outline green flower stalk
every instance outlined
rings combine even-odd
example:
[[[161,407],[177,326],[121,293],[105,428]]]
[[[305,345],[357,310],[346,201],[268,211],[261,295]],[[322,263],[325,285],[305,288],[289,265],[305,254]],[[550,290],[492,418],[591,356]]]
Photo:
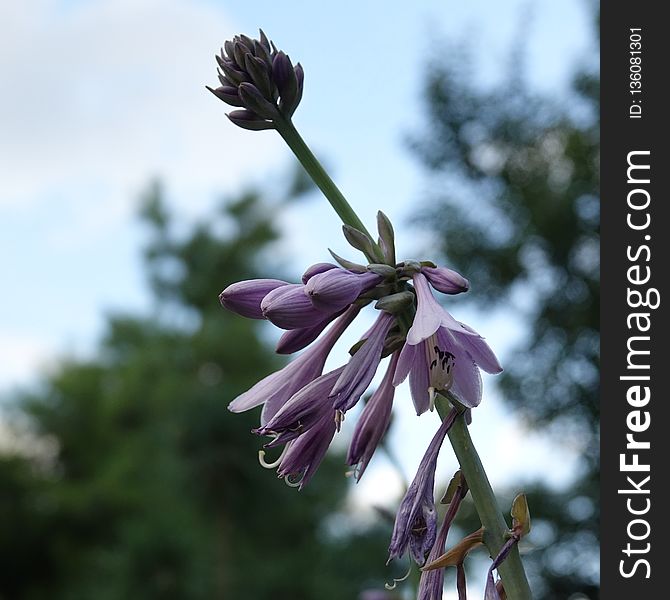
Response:
[[[260,427],[253,432],[270,438],[264,448],[284,447],[275,463],[266,463],[264,449],[258,454],[262,465],[275,470],[290,486],[303,487],[315,473],[343,419],[367,391],[383,358],[391,358],[381,387],[363,413],[347,457],[359,480],[388,428],[395,387],[408,378],[416,415],[437,409],[442,419],[398,511],[389,550],[390,560],[408,554],[419,567],[444,568],[436,558],[444,549],[448,525],[438,533],[434,493],[436,463],[444,438],[449,437],[482,524],[476,542],[485,544],[493,560],[487,581],[487,597],[495,598],[494,569],[498,570],[508,600],[528,600],[532,597],[516,545],[530,523],[525,499],[515,503],[513,529],[508,528],[468,431],[471,412],[482,402],[481,370],[497,374],[503,369],[483,337],[448,313],[434,298],[434,291],[450,295],[468,291],[469,281],[452,270],[429,261],[405,260],[397,263],[394,228],[381,211],[377,220],[378,237],[374,239],[292,124],[292,117],[303,96],[304,71],[260,32],[259,40],[240,35],[225,43],[218,60],[220,88],[207,88],[219,99],[237,109],[227,114],[232,123],[247,130],[277,130],[341,218],[345,240],[368,260],[363,265],[331,253],[337,264],[319,263],[307,269],[300,284],[267,279],[231,284],[219,295],[222,306],[248,318],[266,319],[286,330],[276,350],[286,355],[307,348],[298,358],[236,398],[229,407],[234,413],[263,405]],[[365,307],[373,303],[378,315],[374,324],[352,348],[346,365],[324,373],[325,362],[338,338]],[[425,576],[421,600],[441,599],[441,574]],[[465,595],[463,560],[459,553],[458,593]]]

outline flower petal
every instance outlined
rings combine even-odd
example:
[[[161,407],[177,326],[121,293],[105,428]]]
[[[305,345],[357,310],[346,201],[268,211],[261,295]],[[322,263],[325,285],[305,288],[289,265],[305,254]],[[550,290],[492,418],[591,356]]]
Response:
[[[445,311],[437,302],[432,294],[426,277],[420,273],[416,273],[413,278],[414,285],[417,295],[417,309],[413,323],[407,335],[407,342],[411,345],[415,345],[426,339],[436,332],[443,320]]]
[[[454,331],[457,341],[471,356],[477,365],[486,372],[492,374],[500,373],[503,369],[493,351],[482,337],[471,328],[466,325],[461,323],[462,327],[466,330],[463,333]]]

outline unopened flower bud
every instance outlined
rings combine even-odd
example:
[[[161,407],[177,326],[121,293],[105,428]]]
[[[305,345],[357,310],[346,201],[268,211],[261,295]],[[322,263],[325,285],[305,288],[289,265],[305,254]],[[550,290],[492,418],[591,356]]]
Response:
[[[315,306],[323,310],[337,311],[342,309],[356,300],[360,294],[375,286],[381,279],[379,275],[372,273],[355,274],[344,269],[336,268],[317,274],[310,278],[305,286],[305,292]]]
[[[250,318],[260,319],[264,318],[261,308],[261,303],[264,297],[272,291],[278,288],[289,285],[288,283],[280,280],[270,279],[258,279],[243,281],[232,284],[222,291],[218,298],[223,307],[242,316]]]
[[[420,269],[429,281],[432,287],[438,291],[447,294],[456,294],[468,291],[469,287],[469,281],[455,271],[444,267],[435,268],[424,266]]]
[[[323,263],[317,263],[307,268],[302,277],[302,281],[305,285],[309,280],[309,279],[315,275],[322,273],[329,270],[337,268],[337,266],[330,263],[321,262]]]
[[[215,89],[207,87],[213,94],[229,105],[246,108],[252,115],[235,112],[229,115],[232,122],[246,129],[257,130],[274,128],[274,120],[281,115],[289,119],[300,102],[303,88],[304,72],[299,64],[294,67],[287,55],[277,50],[261,30],[260,39],[256,40],[244,35],[235,36],[232,40],[226,41],[220,55],[215,57],[220,70],[218,75],[221,86]]]
[[[305,287],[301,284],[289,284],[280,289],[273,290],[262,300],[261,305],[263,316],[279,327],[285,329],[296,329],[312,327],[320,323],[331,314],[338,311],[324,311],[314,306],[310,299],[305,292]]]

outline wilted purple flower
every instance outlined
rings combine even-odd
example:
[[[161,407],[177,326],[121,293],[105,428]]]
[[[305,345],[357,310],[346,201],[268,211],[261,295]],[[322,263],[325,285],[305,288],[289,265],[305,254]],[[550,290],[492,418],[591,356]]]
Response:
[[[322,372],[327,357],[337,340],[359,312],[361,308],[352,306],[343,314],[316,344],[282,369],[266,377],[257,383],[250,389],[233,400],[229,406],[229,410],[233,412],[242,412],[263,404],[264,408],[261,417],[261,424],[265,424],[294,394],[319,376]]]
[[[255,279],[237,282],[230,285],[223,290],[219,296],[220,303],[225,308],[242,316],[249,318],[260,319],[264,318],[261,308],[261,303],[264,297],[271,291],[290,284],[284,281],[273,279]]]
[[[409,373],[411,394],[417,413],[421,414],[433,406],[435,392],[449,391],[466,407],[471,408],[480,404],[482,391],[481,378],[478,367],[489,373],[498,373],[503,370],[492,350],[481,336],[471,328],[457,321],[437,303],[431,292],[425,277],[420,272],[413,277],[417,294],[417,312],[413,324],[408,333],[406,342],[402,350],[394,381],[395,385],[401,384]]]
[[[324,415],[333,415],[332,403],[328,397],[335,382],[340,375],[344,367],[335,370],[320,376],[295,393],[274,415],[265,425],[254,431],[260,435],[273,435],[276,437],[265,447],[274,447],[299,437],[318,423]]]
[[[454,519],[462,501],[467,493],[467,486],[460,472],[457,472],[452,481],[452,483],[460,481],[455,490],[436,539],[426,561],[428,565],[439,558],[444,552],[448,534],[452,523]],[[426,571],[422,571],[418,591],[417,600],[441,600],[443,596],[444,574],[444,568],[439,568]],[[459,600],[461,599],[461,594],[460,585],[459,590]]]
[[[335,385],[330,395],[335,409],[345,412],[354,406],[371,383],[381,359],[385,339],[395,320],[394,315],[381,311],[376,321],[366,336],[363,344],[350,359],[344,370]]]
[[[504,544],[498,554],[493,560],[487,574],[487,580],[484,597],[484,600],[502,600],[496,584],[494,580],[493,573],[505,559],[509,554],[513,547],[518,543],[519,539],[518,537],[510,537]]]
[[[441,424],[422,459],[416,474],[403,499],[398,510],[389,548],[389,560],[403,556],[408,547],[412,557],[417,564],[423,565],[427,554],[433,546],[436,538],[436,515],[434,495],[434,485],[436,465],[439,452],[445,437],[457,415],[457,410],[453,408]]]
[[[377,285],[383,279],[378,275],[371,272],[359,274],[340,268],[335,268],[312,276],[305,285],[305,292],[316,307],[325,310],[340,310],[355,301],[359,295]]]
[[[230,41],[226,41],[220,55],[215,56],[220,70],[218,75],[221,86],[215,89],[206,88],[225,103],[244,109],[232,111],[228,116],[232,122],[243,128],[253,130],[273,129],[278,118],[290,118],[300,102],[303,88],[304,73],[300,64],[293,66],[288,56],[277,49],[260,30],[260,40],[252,39],[245,35],[236,36]]]
[[[261,302],[261,309],[264,317],[280,328],[287,329],[298,329],[314,327],[340,310],[323,310],[315,306],[305,292],[305,286],[301,284],[290,284],[269,292]]]
[[[396,351],[392,356],[387,370],[382,382],[366,404],[357,422],[348,452],[347,463],[355,468],[354,471],[356,479],[360,480],[372,456],[390,424],[395,387],[392,382],[399,355]]]
[[[455,271],[444,267],[433,268],[435,267],[422,266],[421,273],[424,274],[434,289],[446,294],[456,294],[468,291],[469,287],[469,281]]]

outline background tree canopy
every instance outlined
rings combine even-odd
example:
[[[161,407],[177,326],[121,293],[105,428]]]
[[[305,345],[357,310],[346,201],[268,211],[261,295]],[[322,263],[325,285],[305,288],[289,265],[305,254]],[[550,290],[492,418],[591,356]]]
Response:
[[[22,394],[12,402],[14,428],[40,441],[32,458],[9,453],[0,456],[0,597],[10,599],[170,598],[181,599],[241,598],[268,599],[356,598],[363,587],[383,582],[388,531],[355,533],[347,530],[334,537],[328,524],[341,507],[347,490],[343,456],[330,458],[304,492],[289,488],[257,464],[260,441],[248,432],[257,425],[257,414],[233,415],[227,411],[228,402],[281,363],[261,337],[259,324],[223,311],[216,300],[220,290],[232,281],[267,275],[259,265],[259,257],[278,237],[271,221],[273,211],[254,191],[224,204],[224,210],[178,236],[157,187],[147,196],[142,213],[153,238],[146,250],[147,272],[159,310],[152,316],[116,315],[110,318],[105,339],[93,359],[66,361],[33,392]]]
[[[430,176],[429,204],[424,205],[420,224],[434,232],[446,260],[474,283],[468,297],[480,307],[497,308],[504,306],[521,314],[527,326],[526,335],[507,361],[501,382],[505,400],[530,426],[581,452],[582,464],[574,484],[560,494],[538,483],[528,496],[538,545],[526,555],[525,563],[530,574],[535,597],[559,600],[580,592],[593,599],[598,594],[599,419],[599,76],[585,70],[575,76],[572,95],[562,103],[532,93],[517,72],[493,89],[477,88],[463,54],[442,49],[439,60],[431,62],[425,79],[426,127],[411,143]]]

